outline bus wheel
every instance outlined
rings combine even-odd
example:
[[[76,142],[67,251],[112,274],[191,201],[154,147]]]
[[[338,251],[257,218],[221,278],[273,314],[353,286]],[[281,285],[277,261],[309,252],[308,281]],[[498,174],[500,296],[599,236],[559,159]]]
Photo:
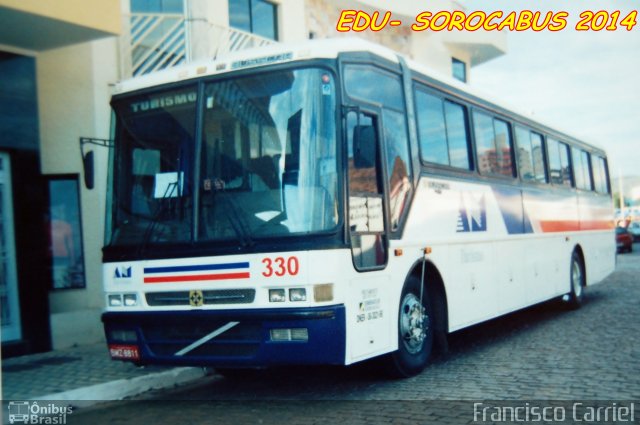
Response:
[[[420,280],[413,275],[405,284],[401,297],[398,318],[398,350],[390,355],[388,361],[389,371],[392,376],[399,378],[412,376],[421,372],[427,364],[432,350],[434,337],[433,318],[431,309],[426,290],[424,291],[422,305],[420,301]]]
[[[571,258],[570,277],[570,291],[568,299],[568,306],[573,309],[579,308],[582,304],[585,284],[584,265],[580,255],[579,255],[577,251],[574,251]]]

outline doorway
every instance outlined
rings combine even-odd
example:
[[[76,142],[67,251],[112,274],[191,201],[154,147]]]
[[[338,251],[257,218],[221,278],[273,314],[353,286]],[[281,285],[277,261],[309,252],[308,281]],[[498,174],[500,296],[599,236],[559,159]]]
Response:
[[[13,213],[13,202],[11,176],[10,157],[5,153],[0,153],[0,310],[2,329],[1,328],[2,342],[20,340],[22,336],[18,290]]]

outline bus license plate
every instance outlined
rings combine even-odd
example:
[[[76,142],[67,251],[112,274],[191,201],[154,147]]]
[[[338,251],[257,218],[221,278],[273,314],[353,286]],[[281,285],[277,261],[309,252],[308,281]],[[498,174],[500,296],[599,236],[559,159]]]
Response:
[[[110,355],[114,359],[135,360],[139,360],[140,358],[138,346],[134,345],[113,345],[113,344],[109,346]]]

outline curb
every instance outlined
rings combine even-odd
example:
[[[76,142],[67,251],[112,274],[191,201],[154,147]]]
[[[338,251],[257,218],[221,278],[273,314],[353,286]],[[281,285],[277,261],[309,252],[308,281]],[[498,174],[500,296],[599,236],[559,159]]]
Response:
[[[182,367],[133,378],[122,379],[51,394],[35,397],[29,400],[73,401],[75,406],[80,407],[88,407],[103,402],[115,400],[119,400],[137,395],[151,390],[167,388],[197,380],[208,375],[204,368],[188,367]]]

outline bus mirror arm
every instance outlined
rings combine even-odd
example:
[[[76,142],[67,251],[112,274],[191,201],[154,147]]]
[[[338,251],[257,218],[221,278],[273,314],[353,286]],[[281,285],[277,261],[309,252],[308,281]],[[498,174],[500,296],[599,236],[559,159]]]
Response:
[[[79,142],[82,159],[84,179],[85,187],[88,189],[93,189],[95,184],[94,173],[94,151],[92,150],[85,152],[85,145],[91,145],[109,148],[113,148],[113,140],[107,139],[90,138],[86,137],[80,137]]]

